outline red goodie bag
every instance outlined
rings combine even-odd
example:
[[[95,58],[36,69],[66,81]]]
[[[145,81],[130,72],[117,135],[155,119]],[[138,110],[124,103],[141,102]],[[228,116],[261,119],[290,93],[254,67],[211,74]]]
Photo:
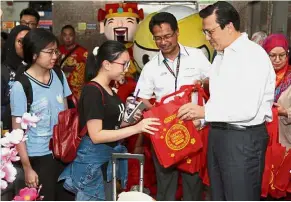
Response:
[[[180,107],[185,104],[191,102],[191,95],[194,87],[193,85],[189,86],[182,86],[179,91],[177,91],[165,97],[163,97],[161,103],[165,103],[165,99],[173,98],[175,99],[165,104],[158,104],[150,110],[144,113],[144,118],[159,118],[162,126],[159,126],[159,131],[155,132],[155,134],[150,136],[151,141],[157,157],[161,165],[166,168],[171,166],[177,163],[182,160],[186,157],[202,148],[202,142],[200,137],[197,131],[194,126],[192,121],[183,121],[177,118],[177,114]]]
[[[82,138],[87,132],[87,128],[86,126],[79,132],[79,122],[78,103],[76,98],[72,95],[72,100],[74,104],[75,108],[67,109],[59,113],[58,118],[58,124],[55,125],[53,131],[53,136],[50,141],[49,146],[50,150],[52,150],[54,157],[61,160],[62,162],[67,163],[71,162],[75,159],[77,154],[77,150]],[[99,85],[94,82],[90,82],[86,85],[96,86],[101,91],[103,103],[104,103],[103,91],[101,89]]]
[[[207,138],[208,134],[208,126],[205,126],[205,127],[198,131],[194,128],[197,132],[198,133],[203,144],[203,148],[194,153],[189,156],[185,157],[177,166],[178,169],[182,171],[187,172],[192,174],[199,171],[206,166],[206,154],[205,147],[207,150],[207,142],[204,143],[205,135]],[[205,101],[205,103],[208,99],[208,97],[204,91],[203,88],[198,85],[195,85],[194,90],[194,92],[197,92],[198,96],[198,105],[202,106],[204,105],[203,98]]]

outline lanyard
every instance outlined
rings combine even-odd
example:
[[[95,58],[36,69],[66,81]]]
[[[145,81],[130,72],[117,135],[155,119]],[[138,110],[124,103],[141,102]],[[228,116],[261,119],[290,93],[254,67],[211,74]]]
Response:
[[[176,75],[170,67],[165,58],[163,61],[163,62],[167,68],[170,73],[174,76],[175,80],[175,92],[177,89],[177,81],[179,72],[180,64],[180,53],[179,53],[177,61],[176,71]]]

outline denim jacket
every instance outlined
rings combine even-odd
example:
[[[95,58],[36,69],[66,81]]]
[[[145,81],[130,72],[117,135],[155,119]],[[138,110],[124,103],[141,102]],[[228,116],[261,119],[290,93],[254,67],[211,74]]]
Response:
[[[78,149],[77,156],[73,162],[67,166],[60,176],[59,180],[65,179],[64,188],[71,192],[75,193],[77,201],[94,200],[94,201],[101,200],[105,200],[105,195],[103,175],[102,173],[101,166],[105,163],[109,162],[107,168],[107,180],[108,182],[112,180],[112,162],[111,158],[113,153],[126,153],[127,149],[120,144],[113,148],[105,144],[94,144],[91,140],[87,135],[83,137]],[[122,186],[125,187],[127,179],[127,173],[128,169],[127,160],[119,160],[117,163],[117,178],[121,180]]]

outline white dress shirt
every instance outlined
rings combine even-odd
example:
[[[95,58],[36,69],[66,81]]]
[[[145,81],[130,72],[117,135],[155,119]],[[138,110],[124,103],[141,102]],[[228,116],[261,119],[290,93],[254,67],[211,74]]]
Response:
[[[139,91],[138,97],[145,99],[150,99],[155,93],[156,100],[160,103],[161,98],[174,92],[175,92],[175,77],[172,75],[163,62],[164,58],[163,53],[162,55],[161,50],[157,55],[150,60],[144,67],[139,78],[137,86],[134,95]],[[180,66],[177,81],[177,90],[184,85],[189,85],[194,84],[194,81],[204,79],[209,76],[208,74],[211,64],[201,50],[196,48],[186,47],[180,44]],[[169,66],[176,75],[177,62],[178,57],[174,61],[166,60]]]
[[[229,46],[225,49],[223,53],[218,53],[212,65],[209,75],[210,81],[209,80],[210,98],[205,106],[205,120],[208,122],[224,122],[246,126],[261,124],[266,121],[269,122],[272,120],[272,113],[271,108],[273,104],[274,97],[275,83],[276,76],[271,62],[267,54],[263,48],[255,43],[249,40],[246,33],[242,33],[242,35]]]

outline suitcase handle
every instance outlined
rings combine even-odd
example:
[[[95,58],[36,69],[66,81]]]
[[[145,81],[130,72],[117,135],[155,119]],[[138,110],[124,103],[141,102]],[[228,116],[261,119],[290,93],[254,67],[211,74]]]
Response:
[[[143,192],[143,181],[144,163],[144,158],[145,158],[143,154],[139,154],[123,153],[113,153],[112,156],[112,164],[113,168],[112,169],[113,177],[112,181],[113,179],[113,201],[116,201],[117,199],[116,182],[116,161],[119,159],[135,159],[139,160],[140,164],[140,174],[139,191],[142,192]]]
[[[139,154],[123,153],[113,153],[112,156],[112,161],[115,161],[115,163],[117,159],[136,159],[140,161],[140,163],[144,163],[144,156],[143,154]]]

